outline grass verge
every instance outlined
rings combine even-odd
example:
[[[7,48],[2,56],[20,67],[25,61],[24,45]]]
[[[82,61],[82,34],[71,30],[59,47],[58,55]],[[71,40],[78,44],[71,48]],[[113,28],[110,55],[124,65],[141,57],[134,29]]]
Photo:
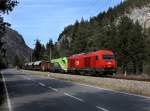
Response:
[[[47,76],[58,79],[71,81],[81,83],[97,86],[102,88],[106,88],[118,91],[124,92],[137,94],[146,96],[150,96],[150,82],[139,81],[131,80],[116,79],[110,78],[93,77],[89,76],[72,75],[64,74],[53,73],[43,72],[33,71],[29,71],[23,70],[23,72],[25,72],[29,74],[44,76]]]

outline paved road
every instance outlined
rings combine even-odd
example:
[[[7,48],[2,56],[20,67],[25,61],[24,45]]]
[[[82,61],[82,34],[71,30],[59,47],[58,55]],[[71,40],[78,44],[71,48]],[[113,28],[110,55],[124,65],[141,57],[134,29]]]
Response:
[[[74,83],[60,80],[55,80],[57,79],[43,77],[39,76],[35,76],[23,73],[21,71],[17,71],[14,69],[6,69],[8,70],[3,70],[2,72],[6,81],[7,91],[8,89],[8,95],[10,99],[10,104],[8,104],[9,108],[10,111],[150,111],[150,98],[148,98],[137,96],[125,94],[117,92],[115,92],[103,89],[96,88],[84,85]]]

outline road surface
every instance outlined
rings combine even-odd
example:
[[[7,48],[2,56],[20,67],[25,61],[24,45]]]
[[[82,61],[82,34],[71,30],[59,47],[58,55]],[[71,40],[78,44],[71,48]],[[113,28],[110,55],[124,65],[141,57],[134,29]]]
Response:
[[[51,78],[30,75],[14,69],[6,69],[8,70],[3,70],[2,73],[5,79],[7,95],[7,101],[8,111],[150,111],[150,99],[149,97],[145,97],[133,95],[125,94],[118,92],[116,92],[89,86],[76,83],[69,82],[61,80],[58,80]]]

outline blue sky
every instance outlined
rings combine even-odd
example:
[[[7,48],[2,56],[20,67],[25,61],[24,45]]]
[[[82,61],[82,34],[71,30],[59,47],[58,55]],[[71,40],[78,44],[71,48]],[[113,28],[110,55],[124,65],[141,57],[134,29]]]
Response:
[[[17,0],[20,2],[18,6],[16,7],[15,7],[14,11],[9,14],[10,15],[5,15],[5,21],[9,22],[12,26],[11,27],[19,32],[24,38],[26,42],[29,47],[33,48],[35,43],[35,39],[40,39],[40,40],[44,45],[50,38],[55,42],[56,42],[59,35],[63,30],[64,28],[65,27],[69,25],[74,23],[77,20],[81,20],[82,17],[87,20],[91,17],[96,16],[98,13],[108,9],[110,7],[112,7],[120,3],[123,0]]]

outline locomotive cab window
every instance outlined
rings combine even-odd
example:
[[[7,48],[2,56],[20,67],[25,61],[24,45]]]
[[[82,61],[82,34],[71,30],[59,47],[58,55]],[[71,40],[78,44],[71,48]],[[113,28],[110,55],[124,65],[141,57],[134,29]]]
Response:
[[[96,56],[96,60],[99,60],[99,56],[97,54]]]
[[[115,59],[115,56],[113,55],[104,54],[103,57],[104,60],[111,60]]]

